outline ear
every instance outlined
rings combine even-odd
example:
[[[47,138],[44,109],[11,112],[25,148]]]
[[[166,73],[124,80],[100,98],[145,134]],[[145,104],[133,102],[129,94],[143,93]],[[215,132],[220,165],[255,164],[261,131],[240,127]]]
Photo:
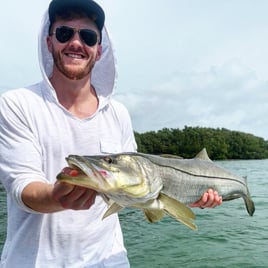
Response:
[[[97,50],[96,61],[97,61],[101,58],[102,52],[102,46],[98,44]]]
[[[48,51],[51,53],[52,51],[52,39],[51,41],[52,36],[47,36],[47,39],[46,37]]]

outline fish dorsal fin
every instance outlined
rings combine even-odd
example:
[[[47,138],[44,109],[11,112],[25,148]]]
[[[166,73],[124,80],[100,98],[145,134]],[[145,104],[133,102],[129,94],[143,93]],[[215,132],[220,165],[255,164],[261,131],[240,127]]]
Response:
[[[124,207],[121,206],[115,202],[113,202],[107,210],[103,216],[102,219],[104,219],[109,216],[120,211],[120,210],[124,208]]]
[[[144,214],[147,220],[151,223],[153,223],[161,220],[164,216],[164,212],[163,210],[153,209],[143,209]]]
[[[175,199],[171,198],[170,197],[166,195],[161,193],[158,198],[158,200],[162,203],[164,207],[164,211],[169,215],[187,226],[188,227],[193,230],[197,230],[197,226],[194,224],[193,220],[195,219],[195,215],[189,207]]]
[[[195,157],[195,159],[205,160],[208,161],[212,161],[209,157],[207,153],[207,152],[206,148],[203,148]]]

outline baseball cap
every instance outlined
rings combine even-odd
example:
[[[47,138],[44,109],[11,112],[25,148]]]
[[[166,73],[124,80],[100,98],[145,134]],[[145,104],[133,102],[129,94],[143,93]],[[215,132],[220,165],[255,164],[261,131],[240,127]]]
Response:
[[[49,14],[50,25],[52,25],[55,21],[56,15],[62,12],[67,9],[78,8],[79,8],[85,12],[95,23],[100,33],[101,33],[102,30],[104,25],[105,18],[105,14],[103,10],[95,1],[89,0],[52,0],[49,6],[48,12]]]

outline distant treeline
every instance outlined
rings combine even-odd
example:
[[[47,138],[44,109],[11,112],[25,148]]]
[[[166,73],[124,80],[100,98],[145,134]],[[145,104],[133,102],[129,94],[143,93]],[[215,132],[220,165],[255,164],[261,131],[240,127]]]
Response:
[[[135,132],[135,136],[137,143],[139,152],[151,154],[171,154],[180,156],[184,158],[192,158],[205,147],[207,150],[209,157],[214,160],[233,159],[263,159],[268,158],[268,141],[250,134],[237,131],[233,131],[223,128],[219,128],[215,129],[211,128],[195,127],[191,127],[185,126],[183,130],[177,129],[171,129],[165,128],[158,131],[150,131],[142,134]]]

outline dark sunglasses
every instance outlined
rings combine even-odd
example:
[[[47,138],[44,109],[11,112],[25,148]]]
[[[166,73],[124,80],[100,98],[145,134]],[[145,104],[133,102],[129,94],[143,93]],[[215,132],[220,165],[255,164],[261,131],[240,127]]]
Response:
[[[61,43],[65,43],[71,40],[76,32],[78,32],[81,40],[83,42],[88,46],[93,46],[97,43],[98,39],[97,33],[95,31],[88,29],[76,29],[71,27],[65,26],[61,26],[57,28],[56,29],[54,33],[53,31],[50,35],[56,34],[55,35],[57,40]]]

